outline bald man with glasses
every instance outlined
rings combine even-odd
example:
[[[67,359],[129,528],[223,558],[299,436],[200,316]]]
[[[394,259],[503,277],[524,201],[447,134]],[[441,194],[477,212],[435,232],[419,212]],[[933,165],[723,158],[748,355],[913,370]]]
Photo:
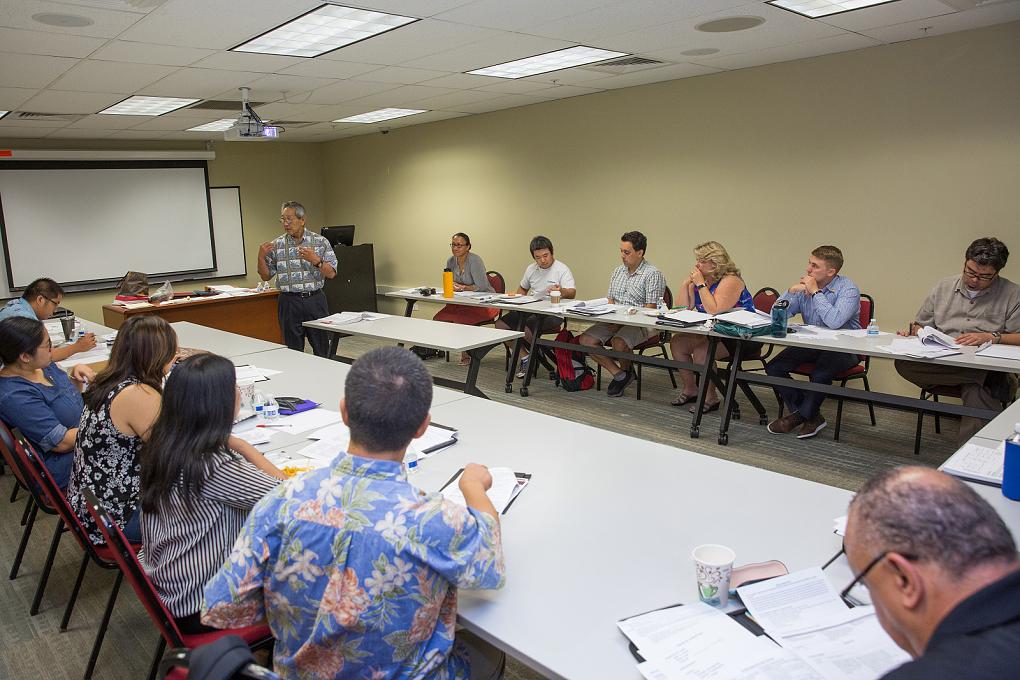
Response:
[[[950,276],[939,282],[924,302],[907,331],[901,331],[899,335],[914,335],[923,327],[930,326],[955,338],[960,346],[978,346],[988,342],[1020,346],[1020,287],[999,274],[1006,264],[1009,252],[1005,244],[996,238],[987,237],[974,240],[967,249],[961,274]],[[1017,390],[1017,377],[1010,373],[959,368],[937,364],[897,360],[894,367],[902,377],[927,391],[940,386],[959,386],[964,406],[997,411],[1002,410],[1002,403],[1011,401]],[[957,442],[962,444],[971,438],[986,422],[979,418],[962,417]]]
[[[843,594],[859,583],[867,588],[879,621],[891,638],[915,659],[886,674],[883,680],[997,680],[1020,677],[1018,666],[1020,643],[1020,561],[1013,536],[995,510],[970,487],[943,473],[924,467],[905,467],[884,471],[864,484],[850,505],[844,545],[849,565],[857,576]]]

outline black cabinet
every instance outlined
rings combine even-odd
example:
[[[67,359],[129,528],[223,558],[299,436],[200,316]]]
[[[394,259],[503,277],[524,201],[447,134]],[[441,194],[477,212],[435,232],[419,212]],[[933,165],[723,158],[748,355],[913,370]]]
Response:
[[[333,249],[338,261],[337,274],[334,278],[325,281],[324,287],[330,314],[345,311],[377,311],[376,286],[374,266],[374,253],[372,244],[361,244],[353,246],[337,246]]]

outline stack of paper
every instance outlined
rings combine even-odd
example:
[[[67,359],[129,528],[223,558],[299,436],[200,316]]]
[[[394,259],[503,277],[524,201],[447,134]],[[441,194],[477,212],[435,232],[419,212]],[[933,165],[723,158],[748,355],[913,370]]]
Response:
[[[1020,346],[1014,345],[990,344],[982,347],[976,352],[977,356],[1002,359],[1008,359],[1020,361]]]
[[[955,355],[963,353],[958,349],[946,347],[939,344],[932,345],[924,342],[918,337],[894,338],[889,345],[876,348],[893,354],[918,358],[937,358]]]
[[[986,447],[971,443],[966,444],[943,463],[939,470],[961,478],[979,481],[1001,486],[1003,477],[1004,463],[1004,441],[994,448]]]
[[[539,298],[528,295],[504,295],[497,298],[499,302],[504,304],[521,305],[532,303],[540,301]]]
[[[706,313],[691,309],[678,310],[671,311],[661,315],[663,318],[679,321],[685,323],[701,323],[707,321],[712,318],[711,314]]]
[[[492,479],[492,485],[486,493],[493,505],[499,513],[503,513],[517,496],[530,481],[530,475],[519,475],[509,468],[501,467],[493,467],[488,469]],[[459,486],[459,481],[464,469],[460,469],[440,491],[446,499],[463,506],[467,505]]]
[[[316,320],[319,323],[334,325],[341,325],[355,323],[363,321],[370,321],[385,318],[386,315],[382,314],[367,312],[351,312],[347,311],[338,313]]]
[[[809,325],[798,325],[792,326],[797,330],[792,337],[798,340],[835,340],[841,331]]]
[[[250,365],[235,365],[235,377],[236,381],[249,380],[257,382],[269,380],[269,376],[281,373],[281,371],[271,369],[261,368]]]
[[[98,345],[90,351],[75,354],[62,361],[58,362],[59,367],[66,370],[75,365],[82,364],[93,364],[108,360],[110,355],[110,348],[104,345]]]
[[[564,310],[572,313],[581,314],[587,316],[598,316],[610,314],[614,311],[613,306],[608,304],[608,298],[599,298],[597,299],[577,301],[565,306]]]
[[[714,315],[715,320],[722,321],[750,328],[757,328],[769,325],[771,324],[771,317],[759,311],[751,312],[743,309],[739,309],[723,313]]]

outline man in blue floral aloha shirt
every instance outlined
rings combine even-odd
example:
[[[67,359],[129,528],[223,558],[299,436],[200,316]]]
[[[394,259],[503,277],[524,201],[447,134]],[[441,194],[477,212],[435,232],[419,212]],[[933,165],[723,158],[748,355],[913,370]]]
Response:
[[[350,431],[350,445],[328,467],[301,474],[280,485],[254,507],[226,563],[206,586],[202,622],[219,628],[240,627],[267,621],[276,639],[273,668],[285,678],[469,678],[468,650],[454,638],[458,588],[500,588],[505,580],[498,514],[486,495],[492,479],[484,466],[468,465],[459,483],[468,507],[454,504],[436,493],[426,494],[409,483],[402,462],[405,448],[428,427],[433,383],[422,362],[406,350],[390,347],[370,351],[355,362],[347,378],[340,412]]]

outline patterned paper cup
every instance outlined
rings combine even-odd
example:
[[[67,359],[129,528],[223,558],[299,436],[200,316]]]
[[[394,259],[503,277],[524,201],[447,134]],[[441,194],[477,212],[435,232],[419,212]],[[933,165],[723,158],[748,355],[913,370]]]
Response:
[[[692,557],[695,563],[696,577],[700,600],[712,606],[725,606],[728,602],[729,585],[735,556],[735,552],[728,547],[716,544],[705,544],[695,548],[692,552]]]

